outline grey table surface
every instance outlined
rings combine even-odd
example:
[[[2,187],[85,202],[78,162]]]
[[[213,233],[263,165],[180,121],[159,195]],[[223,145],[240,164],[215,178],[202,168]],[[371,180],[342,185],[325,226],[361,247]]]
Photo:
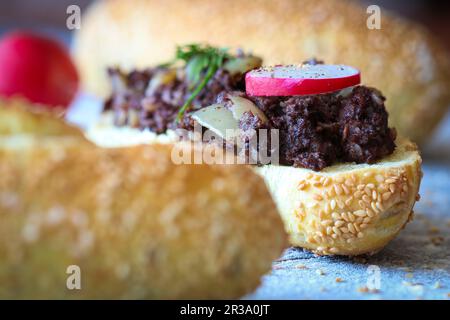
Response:
[[[311,253],[300,248],[289,248],[273,265],[272,271],[262,278],[262,283],[256,291],[243,298],[248,299],[450,299],[450,112],[443,121],[422,153],[424,160],[424,177],[420,188],[421,200],[415,206],[415,219],[385,248],[375,256],[354,258],[334,257],[318,257]],[[95,121],[101,106],[100,102],[91,96],[81,95],[74,104],[67,115],[69,120],[82,126],[88,126]]]

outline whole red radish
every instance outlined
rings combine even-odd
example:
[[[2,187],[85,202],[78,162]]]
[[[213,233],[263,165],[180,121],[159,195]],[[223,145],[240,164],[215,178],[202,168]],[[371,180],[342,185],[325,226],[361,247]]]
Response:
[[[8,97],[13,96],[23,96],[32,102],[44,104],[53,107],[67,107],[73,99],[78,89],[79,79],[76,69],[67,50],[63,45],[56,41],[47,37],[27,32],[13,32],[7,34],[0,39],[0,95]]]

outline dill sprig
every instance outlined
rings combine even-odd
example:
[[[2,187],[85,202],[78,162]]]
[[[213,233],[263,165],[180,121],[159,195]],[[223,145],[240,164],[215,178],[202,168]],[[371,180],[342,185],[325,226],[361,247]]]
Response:
[[[190,95],[179,111],[177,115],[176,121],[179,122],[188,108],[201,91],[207,84],[209,80],[213,77],[217,70],[222,67],[225,60],[233,58],[227,53],[227,49],[223,48],[218,48],[206,45],[192,44],[181,46],[177,46],[176,55],[175,59],[161,66],[165,67],[169,67],[179,61],[184,62],[186,66],[186,75],[189,85]]]

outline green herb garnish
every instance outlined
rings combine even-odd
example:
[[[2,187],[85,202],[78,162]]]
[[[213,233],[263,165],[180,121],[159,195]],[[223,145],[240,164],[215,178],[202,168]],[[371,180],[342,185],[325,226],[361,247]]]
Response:
[[[187,100],[180,109],[177,115],[176,121],[179,122],[182,118],[187,109],[212,77],[223,64],[226,59],[231,59],[232,57],[227,53],[227,49],[223,48],[218,48],[196,44],[188,44],[190,45],[180,46],[177,47],[176,56],[174,60],[161,66],[164,67],[168,67],[174,64],[178,61],[183,61],[186,65],[186,75],[189,86],[190,94]]]

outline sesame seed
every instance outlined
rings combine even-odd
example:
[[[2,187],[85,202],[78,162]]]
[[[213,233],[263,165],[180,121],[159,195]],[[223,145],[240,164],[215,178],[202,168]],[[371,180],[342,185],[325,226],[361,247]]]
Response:
[[[304,190],[306,188],[307,184],[308,183],[302,182],[298,184],[297,189],[300,190]]]
[[[354,184],[350,179],[346,179],[345,181],[345,185],[349,187],[353,187],[354,185]]]
[[[348,195],[350,194],[350,190],[344,185],[346,184],[341,184],[342,189],[343,189],[345,194]]]
[[[335,220],[339,220],[341,217],[337,212],[333,212],[332,214],[332,218]]]
[[[339,175],[336,179],[336,182],[339,183],[343,183],[344,181],[344,177],[340,176]]]
[[[344,209],[345,207],[345,205],[343,201],[339,199],[337,200],[337,204],[340,209]]]
[[[358,238],[362,238],[364,236],[363,232],[358,232],[357,236]]]
[[[336,202],[333,198],[330,202],[331,209],[334,210],[336,207]]]
[[[349,229],[345,227],[340,228],[340,230],[345,234],[349,233]]]
[[[347,222],[349,222],[349,219],[346,212],[343,212],[341,215],[342,218]]]
[[[344,225],[346,223],[344,221],[340,220],[337,221],[333,224],[337,227],[340,227]]]
[[[395,193],[396,188],[394,184],[390,184],[389,187],[389,191],[390,189],[391,193]]]
[[[366,205],[364,201],[360,200],[358,202],[360,208],[361,208],[365,209],[366,207]]]
[[[362,200],[368,204],[370,204],[371,200],[370,199],[367,195],[364,195],[362,198]]]
[[[334,184],[334,188],[337,195],[342,195],[343,193],[342,187],[340,185],[336,184],[335,186]]]
[[[362,192],[361,191],[357,191],[354,193],[354,197],[358,199],[360,199],[362,195]]]
[[[355,217],[351,212],[347,212],[348,219],[352,222],[356,221],[355,220]]]
[[[375,216],[376,215],[375,212],[374,212],[368,208],[366,210],[367,215],[371,218]]]
[[[348,206],[350,206],[353,199],[353,197],[348,198],[345,202],[345,205]]]
[[[363,219],[363,223],[369,224],[371,221],[371,217],[367,217]]]
[[[364,223],[360,225],[360,229],[364,229],[368,227],[368,224]]]
[[[328,226],[326,230],[326,234],[329,235],[331,235],[333,232],[333,230],[331,226]]]
[[[319,213],[319,218],[322,219],[324,218],[325,214],[323,210],[320,210]]]
[[[341,235],[342,233],[339,229],[339,228],[335,226],[335,227],[332,228],[334,233],[336,234],[334,235]],[[336,237],[333,237],[333,234],[332,237],[334,238]]]
[[[372,192],[372,198],[373,200],[377,200],[378,193],[377,195],[377,193],[374,189]]]
[[[390,178],[384,181],[388,184],[392,184],[396,182],[396,180],[392,178]]]
[[[371,205],[372,208],[375,213],[377,213],[379,209],[377,207],[375,202],[372,202]]]
[[[376,202],[376,206],[378,210],[379,209],[381,212],[384,211],[384,207],[381,202]]]
[[[366,185],[368,188],[373,189],[375,188],[375,185],[372,183],[370,183]]]
[[[316,201],[320,201],[324,199],[323,198],[321,195],[317,194],[313,194],[313,199],[318,200]]]
[[[331,220],[324,220],[320,223],[324,226],[328,226],[333,224],[333,221]]]
[[[364,184],[360,184],[357,186],[357,190],[361,191],[364,190],[365,186]]]
[[[384,181],[384,179],[382,175],[379,174],[375,176],[376,181],[380,183]]]
[[[348,230],[352,233],[355,234],[356,232],[356,231],[352,223],[348,223],[347,226]]]
[[[363,210],[358,210],[354,212],[353,213],[353,214],[359,217],[363,217],[366,216],[366,212]]]

